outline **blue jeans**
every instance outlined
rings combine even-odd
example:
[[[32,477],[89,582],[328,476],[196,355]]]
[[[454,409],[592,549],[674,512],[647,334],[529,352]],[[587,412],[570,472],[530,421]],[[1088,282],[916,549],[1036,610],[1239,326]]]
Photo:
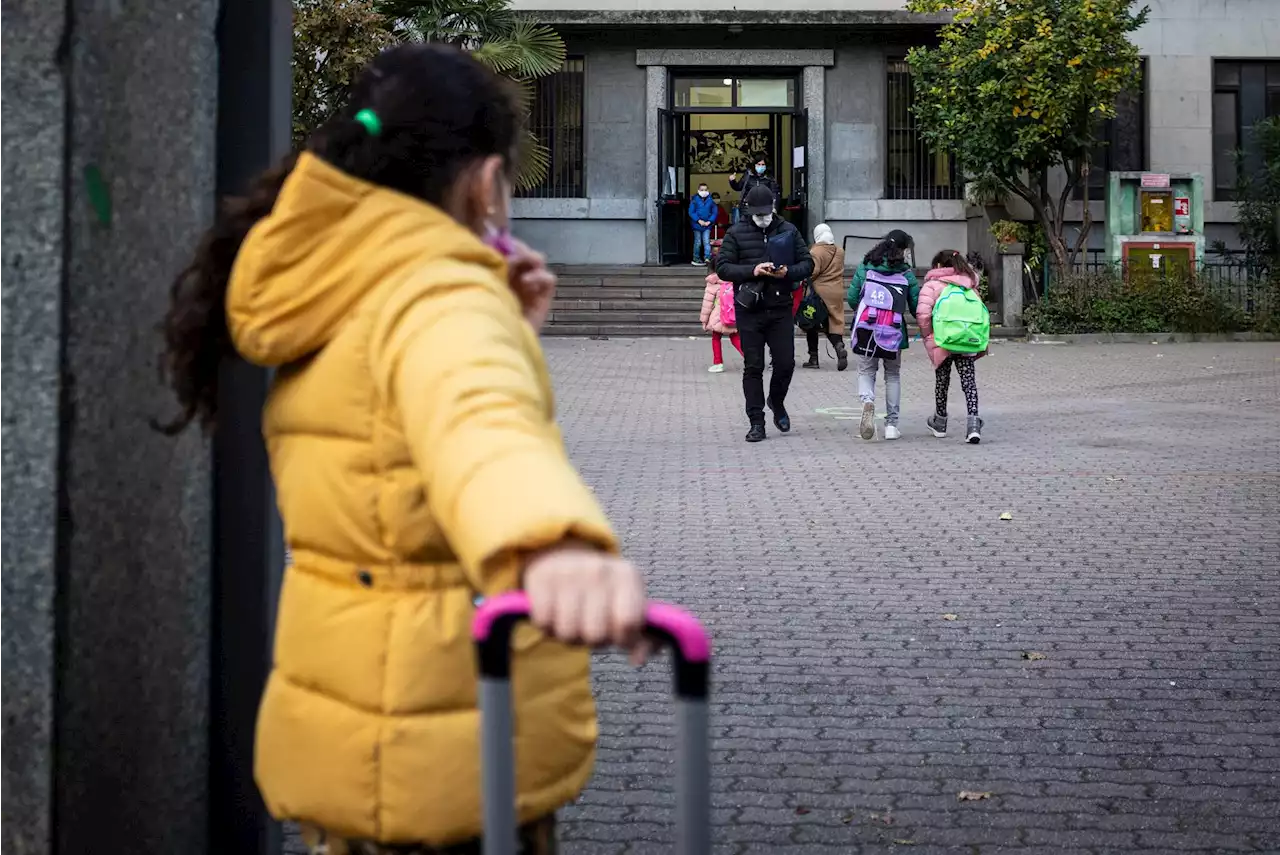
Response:
[[[711,248],[710,244],[711,234],[710,229],[705,230],[693,230],[694,241],[693,246],[693,262],[704,261],[710,260],[711,252]]]

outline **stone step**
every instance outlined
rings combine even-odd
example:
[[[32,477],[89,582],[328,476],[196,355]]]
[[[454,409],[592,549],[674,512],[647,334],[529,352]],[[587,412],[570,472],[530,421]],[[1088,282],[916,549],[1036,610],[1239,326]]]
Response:
[[[617,311],[607,310],[585,311],[561,311],[553,309],[550,315],[550,322],[555,323],[614,323],[646,326],[689,323],[699,330],[700,326],[697,312],[681,311]]]
[[[552,305],[552,311],[631,311],[640,313],[670,311],[690,312],[696,317],[701,310],[702,300],[700,294],[697,298],[675,299],[613,300],[566,300],[557,298]]]
[[[624,323],[575,323],[553,324],[544,329],[543,334],[547,336],[577,336],[582,337],[600,335],[622,338],[675,337],[681,338],[707,336],[698,324],[652,324],[640,325]]]
[[[636,289],[705,288],[705,276],[659,277],[603,277],[568,275],[558,276],[558,287],[576,288]]]

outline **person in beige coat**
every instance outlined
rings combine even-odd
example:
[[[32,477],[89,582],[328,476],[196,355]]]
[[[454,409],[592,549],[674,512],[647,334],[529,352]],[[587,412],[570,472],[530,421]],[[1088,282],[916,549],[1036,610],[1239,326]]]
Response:
[[[827,307],[828,317],[825,332],[836,351],[838,371],[845,371],[848,366],[848,353],[843,338],[845,327],[844,305],[845,287],[843,280],[845,257],[843,249],[836,245],[831,228],[826,224],[820,224],[814,228],[814,243],[810,250],[814,265],[812,281],[816,293]],[[809,358],[802,368],[818,369],[819,329],[806,331]]]

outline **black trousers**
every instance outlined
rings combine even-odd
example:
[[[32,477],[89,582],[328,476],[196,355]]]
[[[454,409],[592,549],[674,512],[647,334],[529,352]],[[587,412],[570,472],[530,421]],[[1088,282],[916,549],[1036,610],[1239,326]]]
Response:
[[[806,337],[809,356],[817,356],[819,352],[819,338],[820,334],[819,330],[814,329],[806,331]],[[826,336],[833,346],[842,341],[842,335],[824,331]]]
[[[737,322],[744,358],[743,387],[747,416],[751,424],[764,424],[766,400],[763,385],[763,374],[765,366],[765,349],[767,345],[773,362],[768,400],[780,405],[784,403],[795,368],[795,345],[791,309],[788,305],[749,311],[737,308]]]

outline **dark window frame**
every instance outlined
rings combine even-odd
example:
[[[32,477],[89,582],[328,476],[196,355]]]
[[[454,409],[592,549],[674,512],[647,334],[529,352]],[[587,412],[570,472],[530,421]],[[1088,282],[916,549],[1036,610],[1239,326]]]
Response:
[[[918,200],[962,200],[964,196],[964,181],[953,154],[946,154],[948,175],[945,183],[940,183],[937,167],[938,153],[931,151],[925,143],[915,116],[911,110],[914,94],[910,71],[904,54],[892,54],[885,57],[885,92],[884,195],[885,199]],[[894,180],[894,166],[897,161],[896,155],[905,155],[910,162],[908,170],[910,177],[904,182]],[[895,117],[895,95],[906,89],[906,104],[901,117]],[[903,149],[895,149],[896,139],[910,140]]]
[[[1147,171],[1150,163],[1149,140],[1149,80],[1147,58],[1141,57],[1140,62],[1140,78],[1137,90],[1122,94],[1118,100],[1116,118],[1104,120],[1099,133],[1099,144],[1095,145],[1090,165],[1089,186],[1089,202],[1105,200],[1110,171],[1131,172]],[[1130,118],[1136,118],[1138,123],[1138,145],[1137,162],[1115,162],[1122,125]],[[1136,102],[1134,108],[1126,115],[1120,111],[1127,97]],[[1084,201],[1083,184],[1079,184],[1073,191],[1073,198],[1077,201]]]
[[[717,114],[739,114],[796,113],[802,109],[803,93],[802,73],[799,69],[785,68],[757,68],[677,67],[668,70],[668,110],[679,113]],[[717,107],[711,106],[691,106],[678,104],[678,89],[681,81],[698,80],[722,80],[726,78],[734,80],[730,89],[730,105]],[[791,85],[790,96],[793,102],[792,106],[743,106],[739,104],[740,92],[739,81],[753,79],[785,81]]]
[[[550,153],[547,175],[537,186],[518,190],[515,195],[521,198],[586,198],[585,113],[585,77],[586,65],[584,56],[567,56],[559,71],[528,82],[532,92],[529,116],[529,129]],[[566,102],[568,110],[576,114],[565,119]]]
[[[1236,171],[1234,165],[1226,169],[1219,168],[1228,151],[1248,147],[1247,132],[1258,121],[1280,115],[1280,60],[1261,58],[1242,59],[1215,59],[1213,63],[1211,137],[1214,147],[1212,155],[1213,199],[1221,201],[1235,200]],[[1232,98],[1234,112],[1230,127],[1226,127],[1227,118],[1220,115],[1217,105],[1220,97]],[[1228,135],[1234,142],[1230,147],[1219,147],[1218,140]],[[1227,79],[1234,70],[1234,81]]]

